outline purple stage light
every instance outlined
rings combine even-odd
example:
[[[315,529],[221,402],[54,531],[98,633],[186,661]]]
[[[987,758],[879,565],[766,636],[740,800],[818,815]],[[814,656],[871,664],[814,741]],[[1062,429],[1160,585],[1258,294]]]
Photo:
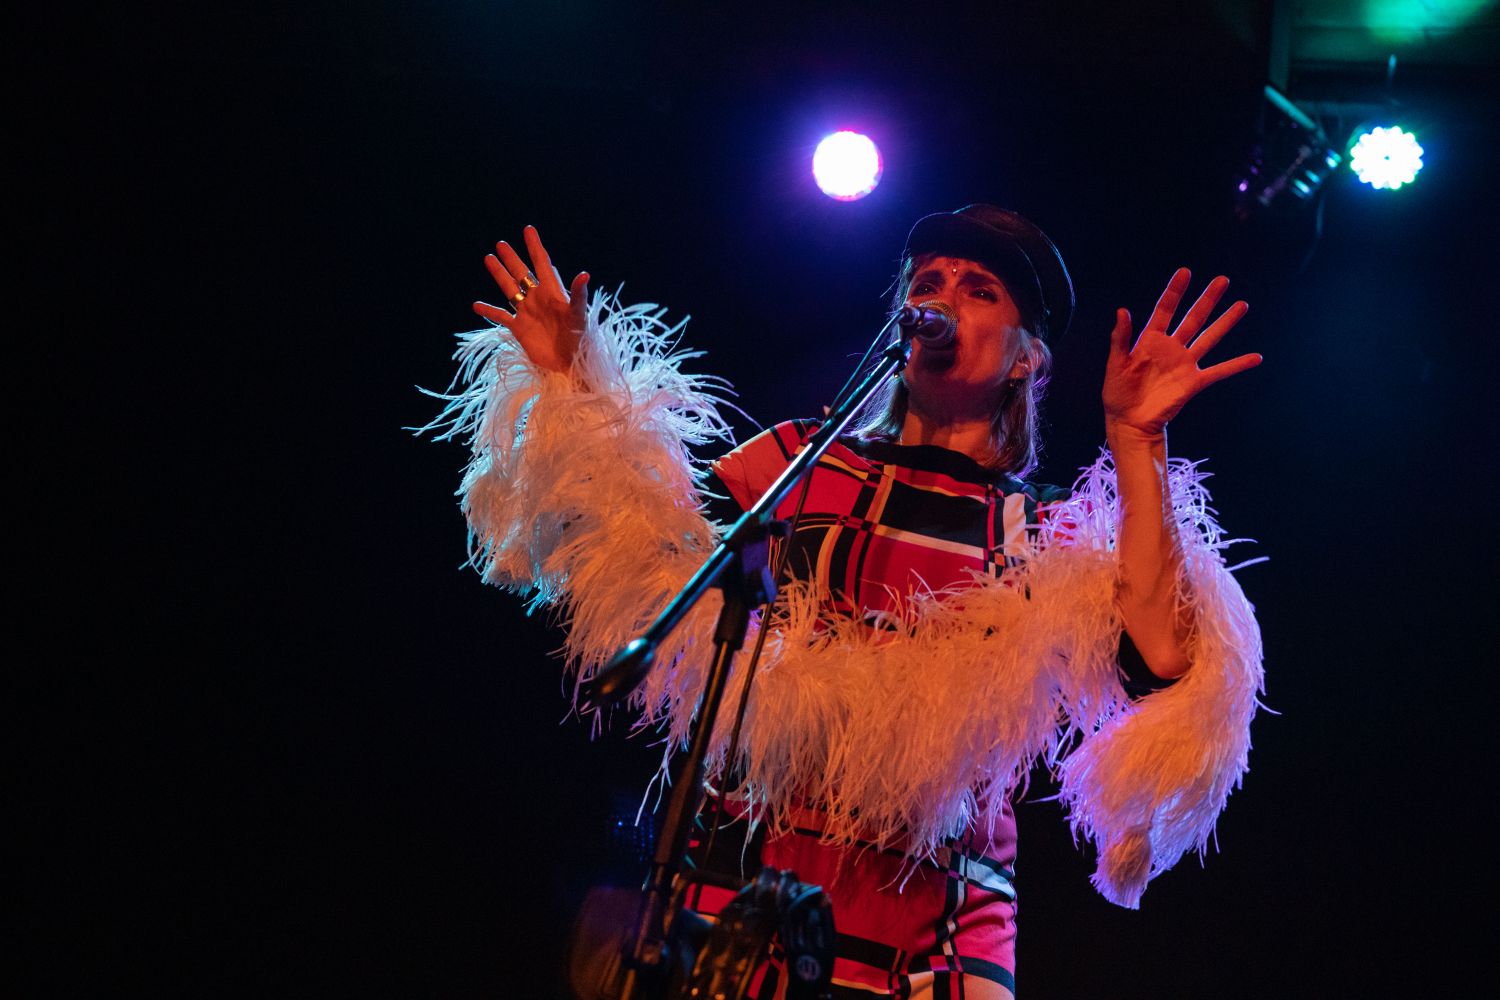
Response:
[[[831,134],[820,142],[814,154],[812,166],[814,177],[820,189],[830,197],[845,201],[857,200],[869,194],[879,183],[883,167],[879,150],[869,137],[860,133],[845,130]]]

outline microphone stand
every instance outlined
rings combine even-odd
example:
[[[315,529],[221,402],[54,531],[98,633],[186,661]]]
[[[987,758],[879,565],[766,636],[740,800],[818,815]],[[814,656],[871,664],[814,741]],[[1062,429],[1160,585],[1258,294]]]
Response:
[[[909,356],[909,340],[904,335],[884,349],[877,364],[853,390],[841,396],[818,430],[755,504],[733,525],[710,556],[643,634],[629,642],[604,669],[582,687],[585,701],[598,707],[626,700],[648,673],[656,648],[713,585],[724,590],[723,607],[715,629],[713,661],[702,691],[688,749],[679,763],[632,938],[623,950],[625,968],[620,1000],[646,1000],[650,988],[663,981],[672,959],[665,921],[673,887],[701,799],[702,771],[734,654],[742,647],[752,609],[773,600],[777,589],[767,559],[769,537],[785,535],[789,526],[773,518],[776,507],[804,479],[861,407],[885,381],[905,367]],[[879,343],[898,322],[909,325],[904,312],[893,315],[876,337]]]

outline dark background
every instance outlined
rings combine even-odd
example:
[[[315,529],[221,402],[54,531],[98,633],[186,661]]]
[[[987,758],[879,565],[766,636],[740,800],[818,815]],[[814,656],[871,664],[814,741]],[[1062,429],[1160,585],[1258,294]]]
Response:
[[[1266,69],[1265,9],[1254,4],[958,4],[878,13],[857,4],[722,15],[704,5],[494,4],[272,4],[234,13],[189,5],[106,15],[68,9],[20,57],[41,85],[18,113],[39,135],[36,184],[11,191],[19,209],[40,214],[37,285],[55,313],[35,342],[49,375],[32,419],[66,431],[57,469],[23,503],[64,517],[40,542],[57,547],[39,614],[76,608],[48,645],[65,698],[38,712],[24,762],[39,795],[19,800],[50,850],[40,919],[18,941],[51,995],[546,997],[578,892],[605,872],[605,820],[644,789],[658,751],[615,732],[590,743],[547,656],[559,634],[462,568],[464,529],[453,498],[463,451],[410,436],[435,410],[412,386],[446,386],[453,332],[473,326],[469,302],[498,296],[479,262],[494,241],[538,224],[561,269],[693,317],[688,337],[760,422],[817,412],[877,325],[903,236],[917,216],[983,199],[1037,219],[1065,252],[1080,298],[1051,394],[1044,481],[1067,482],[1103,438],[1097,394],[1113,307],[1144,315],[1175,266],[1230,275],[1253,309],[1221,352],[1263,351],[1264,367],[1210,390],[1173,423],[1172,452],[1209,459],[1221,520],[1272,560],[1240,573],[1264,629],[1268,688],[1249,775],[1219,824],[1219,850],[1159,878],[1133,913],[1095,896],[1055,803],[1022,804],[1020,986],[1026,997],[1386,996],[1458,978],[1476,956],[1488,865],[1485,698],[1495,648],[1484,588],[1489,576],[1495,112],[1492,72],[1412,73],[1401,91],[1427,151],[1425,172],[1409,190],[1377,194],[1341,172],[1325,189],[1324,235],[1303,271],[1304,233],[1248,251],[1229,214],[1229,191],[1253,141]],[[806,164],[816,140],[840,126],[870,131],[886,155],[883,184],[862,202],[833,203],[813,187]]]

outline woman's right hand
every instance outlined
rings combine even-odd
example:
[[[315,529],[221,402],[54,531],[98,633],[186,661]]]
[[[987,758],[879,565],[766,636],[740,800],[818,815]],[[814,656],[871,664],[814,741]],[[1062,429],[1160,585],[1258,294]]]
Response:
[[[474,302],[473,309],[478,315],[510,330],[535,366],[560,373],[569,371],[580,340],[587,326],[588,272],[580,272],[566,289],[534,226],[527,226],[524,231],[525,245],[536,270],[533,276],[514,248],[504,241],[497,243],[496,254],[486,255],[485,265],[510,304],[510,310],[483,302]],[[536,282],[523,296],[520,290],[529,277]]]

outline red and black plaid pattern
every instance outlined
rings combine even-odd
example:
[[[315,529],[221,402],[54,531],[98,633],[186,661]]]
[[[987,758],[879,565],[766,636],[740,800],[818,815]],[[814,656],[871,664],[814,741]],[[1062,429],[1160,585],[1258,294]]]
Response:
[[[897,596],[967,582],[970,570],[997,577],[1013,564],[1019,541],[1028,527],[1038,524],[1038,505],[1062,498],[1066,492],[1055,487],[1037,487],[985,469],[964,455],[934,446],[904,446],[882,441],[842,438],[827,451],[813,471],[806,501],[790,544],[789,569],[796,578],[817,580],[830,610],[855,615],[890,610]],[[769,429],[718,461],[713,470],[742,509],[753,503],[818,427],[810,421],[789,421]],[[783,500],[777,515],[790,520],[797,507],[800,487]]]
[[[802,881],[822,885],[833,902],[838,939],[833,978],[835,997],[877,996],[1011,1000],[1014,994],[1015,902],[1014,876],[1015,826],[1011,805],[1005,802],[993,836],[982,844],[976,834],[948,844],[934,860],[914,864],[899,851],[878,849],[870,843],[838,848],[823,842],[821,810],[810,806],[797,811],[792,832],[765,841],[759,863],[794,871]],[[786,972],[773,945],[771,960],[758,974],[750,995],[760,1000],[779,998]],[[727,890],[707,888],[693,903],[700,912],[715,914],[734,895]],[[734,819],[720,834],[742,828],[742,820]],[[738,813],[737,802],[725,803],[730,816]]]
[[[832,898],[838,937],[834,974],[837,996],[866,997],[873,995],[1010,999],[1014,991],[1015,891],[1014,887],[1015,829],[1013,813],[1007,803],[992,838],[981,847],[973,835],[942,850],[937,860],[915,866],[897,851],[879,851],[865,844],[839,849],[823,843],[816,809],[806,809],[793,833],[768,840],[762,850],[762,863],[795,871],[802,880],[822,885]],[[757,995],[775,997],[775,983],[768,983]],[[783,974],[773,961],[767,981]]]
[[[1064,489],[1034,486],[985,469],[966,456],[942,448],[843,438],[817,464],[789,549],[790,571],[799,578],[817,580],[829,611],[858,616],[890,610],[900,597],[925,588],[935,590],[969,581],[971,571],[998,578],[1012,565],[1025,532],[1039,523],[1039,505],[1064,498]],[[801,880],[822,885],[832,897],[839,941],[834,977],[837,997],[887,996],[1008,1000],[1014,995],[1015,824],[1008,801],[992,835],[981,844],[974,835],[949,845],[936,862],[916,866],[898,852],[823,844],[818,809],[802,809],[793,832],[766,841],[760,862],[795,871]],[[789,421],[762,433],[715,464],[714,472],[742,509],[754,503],[818,426],[810,421]],[[755,995],[768,998],[778,995],[782,971],[773,961]],[[778,516],[790,520],[798,505],[799,487],[778,508]]]

